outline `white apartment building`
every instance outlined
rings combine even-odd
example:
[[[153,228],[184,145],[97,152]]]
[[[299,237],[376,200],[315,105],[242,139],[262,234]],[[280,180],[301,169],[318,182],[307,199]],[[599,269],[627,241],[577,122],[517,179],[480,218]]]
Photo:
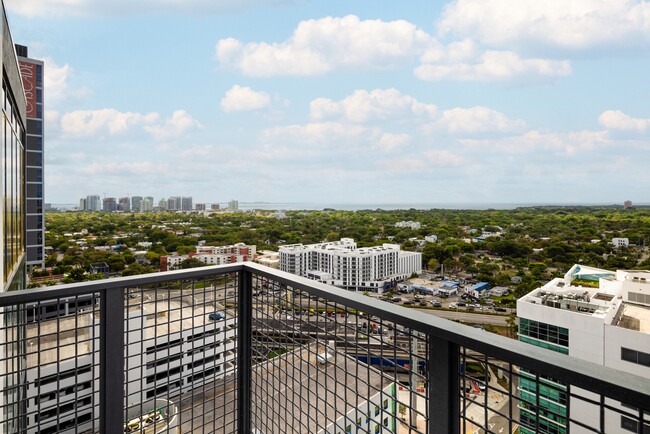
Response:
[[[612,240],[611,242],[615,248],[628,247],[629,245],[629,239],[627,238],[612,238]]]
[[[395,244],[385,244],[378,246],[363,248],[358,248],[353,239],[343,238],[339,241],[307,245],[299,244],[289,245],[280,247],[280,270],[347,289],[359,291],[369,291],[382,293],[385,286],[390,285],[407,278],[413,273],[422,273],[422,258],[421,253],[401,251],[400,246]]]
[[[256,245],[247,245],[243,243],[226,246],[210,246],[202,245],[196,246],[196,253],[192,253],[188,255],[160,256],[161,271],[175,270],[184,259],[195,258],[207,265],[214,265],[229,264],[233,263],[251,261],[255,258],[256,252]]]
[[[421,224],[419,222],[409,221],[403,221],[395,223],[395,227],[402,228],[409,228],[413,230],[416,230],[421,228]]]
[[[517,303],[517,312],[519,319],[519,339],[527,343],[650,379],[650,271],[631,271],[619,270],[615,272],[578,265],[574,265],[562,278],[557,278],[519,299]],[[548,379],[543,380],[554,387],[544,391],[545,386],[540,384],[539,398],[545,405],[540,405],[540,412],[544,413],[544,408],[552,408],[555,415],[540,415],[540,427],[547,432],[567,433],[566,419],[557,416],[565,416],[569,410],[571,418],[593,425],[600,408],[576,398],[567,398],[565,386]],[[526,402],[533,404],[536,397],[534,376],[527,378],[523,369],[520,384],[520,410],[522,426],[520,433],[525,434],[534,432],[535,415],[526,411]],[[631,418],[606,409],[604,433],[637,433],[638,423]],[[569,429],[572,434],[592,432],[572,423]],[[636,415],[635,410],[615,402],[607,402],[612,406]],[[593,281],[596,287],[580,286],[580,281]],[[572,387],[570,392],[593,397],[585,392]],[[646,415],[644,430],[650,430],[650,415]]]
[[[163,397],[175,397],[207,382],[211,382],[234,372],[236,364],[236,319],[220,307],[216,309],[224,314],[224,318],[213,321],[208,316],[214,309],[207,311],[204,306],[194,307],[193,301],[179,297],[175,299],[141,303],[140,295],[150,298],[155,295],[137,291],[138,297],[129,299],[130,305],[127,310],[125,357],[127,392],[125,407],[131,407]],[[64,314],[58,316],[41,303],[42,313],[32,312],[26,328],[28,342],[25,377],[28,384],[38,386],[26,388],[27,409],[26,434],[47,434],[84,431],[92,428],[92,422],[99,418],[96,393],[99,389],[99,353],[97,348],[100,330],[97,309],[90,303],[73,313],[76,303],[63,300],[56,310]]]

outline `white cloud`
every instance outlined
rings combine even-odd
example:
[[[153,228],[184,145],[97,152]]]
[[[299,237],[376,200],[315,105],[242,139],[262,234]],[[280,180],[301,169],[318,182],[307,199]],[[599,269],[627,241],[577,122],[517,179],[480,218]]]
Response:
[[[191,14],[220,14],[231,13],[253,7],[266,6],[287,3],[292,0],[194,0],[190,1],[184,0],[4,0],[9,11],[30,17],[90,16],[123,15],[142,14],[154,11],[158,13]]]
[[[546,45],[552,47],[568,49],[588,49],[603,45],[634,46],[640,45],[645,46],[650,38],[650,2],[634,0],[548,0],[540,1],[518,0],[456,0],[446,6],[438,25],[441,34],[471,38],[492,46]]]
[[[167,140],[179,137],[183,134],[192,129],[202,128],[201,124],[185,111],[183,110],[175,110],[171,117],[167,119],[161,124],[144,125],[144,130],[153,136],[156,140]]]
[[[431,81],[444,80],[471,81],[505,81],[520,77],[528,77],[532,78],[541,77],[551,78],[569,75],[572,71],[570,62],[566,60],[556,60],[537,58],[522,58],[517,54],[511,51],[501,51],[489,50],[477,55],[475,50],[469,50],[465,52],[456,52],[446,53],[438,48],[429,51],[423,55],[424,62],[413,71],[418,78]]]
[[[401,134],[383,133],[379,139],[375,147],[383,151],[388,152],[401,148],[403,148],[409,145],[411,141],[411,136],[407,134]]]
[[[583,151],[591,151],[597,148],[609,146],[612,142],[608,139],[606,131],[591,131],[587,130],[564,133],[548,132],[543,132],[532,130],[520,135],[493,139],[461,139],[459,143],[477,150],[509,154],[523,154],[538,151],[552,152],[556,155],[574,156]]]
[[[362,123],[371,120],[391,120],[416,117],[429,118],[435,116],[437,109],[435,105],[422,103],[411,96],[403,94],[396,89],[376,89],[370,92],[363,90],[356,90],[350,95],[338,102],[327,98],[316,98],[310,104],[310,117],[315,120],[332,119],[344,119],[348,121]]]
[[[268,93],[255,91],[249,87],[242,87],[238,85],[235,85],[226,92],[220,103],[223,111],[228,113],[232,112],[256,110],[262,109],[268,107],[270,104],[270,97]]]
[[[159,114],[154,112],[145,114],[130,112],[121,112],[115,109],[101,109],[97,110],[83,110],[66,113],[62,116],[60,121],[62,132],[66,135],[76,137],[100,137],[104,135],[113,136],[143,130],[159,140],[163,140],[176,137],[192,128],[199,128],[200,124],[184,111],[180,110],[175,111],[171,117],[161,122]]]
[[[91,136],[100,133],[107,133],[110,135],[116,135],[125,132],[133,127],[157,121],[160,116],[156,113],[151,113],[144,115],[139,113],[127,112],[121,112],[115,109],[100,109],[98,110],[83,110],[66,113],[61,118],[61,128],[64,133],[79,136]]]
[[[99,163],[96,162],[83,165],[79,170],[83,174],[99,176],[104,175],[116,176],[114,175],[154,175],[167,172],[169,170],[169,166],[163,163],[139,162],[121,162]]]
[[[72,89],[69,84],[69,80],[75,70],[68,64],[61,66],[57,65],[55,61],[49,57],[43,58],[44,66],[44,88],[47,90],[46,95],[48,105],[54,104],[71,97],[77,98],[86,96],[92,92],[86,88]]]
[[[270,43],[262,42],[244,43],[232,38],[223,39],[217,42],[216,55],[222,66],[237,69],[247,76],[307,75],[316,75],[328,72],[335,68],[385,69],[394,67],[409,61],[424,50],[432,39],[428,34],[405,20],[388,21],[374,20],[360,20],[357,16],[349,15],[341,18],[330,17],[300,22],[293,34],[287,41],[279,43]]]
[[[598,119],[599,123],[605,128],[611,130],[632,131],[642,133],[650,129],[650,119],[634,118],[618,110],[608,110],[601,114]]]
[[[312,145],[338,147],[346,147],[350,145],[361,145],[366,143],[370,140],[377,139],[380,133],[378,128],[370,128],[359,125],[334,122],[325,122],[323,123],[310,123],[302,125],[298,124],[271,128],[264,130],[262,135],[265,140],[271,140],[282,139],[283,141],[289,139],[296,143],[304,145]]]
[[[512,120],[502,113],[486,107],[477,106],[469,108],[454,108],[443,111],[439,119],[432,123],[426,125],[421,129],[426,133],[431,133],[442,130],[452,134],[470,134],[496,132],[502,133],[509,132],[520,131],[524,129],[526,125],[523,120]]]
[[[421,156],[411,156],[388,160],[381,160],[377,162],[377,168],[391,172],[417,172],[428,171],[432,169],[440,169],[444,168],[457,167],[465,163],[465,159],[461,156],[445,150],[433,150],[424,152]]]

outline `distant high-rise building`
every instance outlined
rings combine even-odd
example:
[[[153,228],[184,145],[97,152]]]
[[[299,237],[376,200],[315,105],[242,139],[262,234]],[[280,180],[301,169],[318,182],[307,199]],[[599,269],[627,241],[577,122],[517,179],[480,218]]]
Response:
[[[229,201],[228,206],[228,210],[231,211],[237,211],[239,210],[238,201],[233,199],[234,200]]]
[[[85,210],[86,211],[100,211],[101,209],[101,200],[99,195],[89,195],[86,197]]]
[[[112,212],[117,210],[117,202],[115,198],[111,197],[108,197],[103,199],[103,208],[102,208],[104,212]]]
[[[161,199],[160,200],[158,206],[161,212],[162,211],[166,211],[167,209],[167,199],[163,198]]]
[[[79,203],[78,210],[81,211],[85,211],[87,208],[86,202],[86,198],[80,198]]]
[[[44,137],[43,106],[44,92],[43,85],[44,69],[42,61],[28,58],[28,47],[16,44],[16,50],[26,101],[26,115],[27,119],[25,145],[25,172],[24,176],[25,186],[26,265],[30,268],[34,266],[44,267],[44,212],[43,208],[44,196],[44,176],[43,172],[44,152]]]
[[[181,200],[181,210],[188,211],[192,210],[193,208],[193,201],[192,197],[182,197]]]
[[[220,205],[218,204],[211,204],[211,210],[220,210]]]
[[[132,196],[131,199],[131,209],[136,212],[141,210],[141,205],[142,197],[140,196]]]
[[[624,202],[624,207],[625,209],[632,208],[633,204],[631,200],[627,200],[625,201]]]
[[[197,203],[195,206],[196,211],[205,211],[206,209],[206,204],[204,203]]]
[[[176,211],[181,210],[182,200],[181,202],[181,197],[177,196],[173,196],[168,198],[167,203],[167,210],[172,211]]]
[[[152,212],[153,210],[153,197],[147,196],[142,199],[140,210],[142,212]]]
[[[130,211],[130,199],[127,197],[123,197],[118,199],[118,210],[121,211],[126,212]]]

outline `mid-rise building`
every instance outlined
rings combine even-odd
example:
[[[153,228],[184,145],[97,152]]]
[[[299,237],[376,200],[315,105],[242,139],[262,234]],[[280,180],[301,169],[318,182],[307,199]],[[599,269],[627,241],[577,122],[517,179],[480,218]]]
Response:
[[[167,199],[161,198],[158,204],[158,207],[160,211],[166,211],[167,209]]]
[[[134,211],[139,212],[141,209],[141,205],[142,197],[140,196],[132,196],[131,199],[131,209]]]
[[[153,210],[153,206],[154,202],[153,197],[148,196],[143,198],[141,203],[140,210],[142,212],[152,212]]]
[[[556,278],[519,299],[517,303],[517,312],[519,319],[519,340],[534,345],[614,369],[631,373],[650,380],[650,271],[611,271],[575,265],[561,278]],[[542,378],[538,383],[535,376],[522,369],[519,385],[520,395],[520,434],[533,434],[538,426],[538,432],[553,433],[582,433],[591,432],[572,422],[568,427],[568,415],[574,421],[583,421],[588,425],[601,409],[596,405],[583,401],[580,397],[594,398],[589,394],[572,386],[570,394],[565,385],[550,378]],[[614,402],[608,403],[615,411],[606,408],[604,432],[613,433],[645,432],[650,430],[650,415],[645,415],[647,423],[640,432],[638,422],[620,412],[637,415],[638,411]],[[539,409],[539,418],[534,412]]]
[[[127,197],[123,197],[118,199],[118,210],[121,211],[126,212],[130,211],[130,199]]]
[[[222,306],[196,306],[182,298],[153,303],[141,303],[138,298],[152,295],[136,292],[126,312],[125,358],[131,364],[126,373],[128,391],[125,407],[140,406],[161,394],[172,398],[191,390],[198,384],[214,381],[234,372],[236,364],[236,317],[227,313]],[[25,358],[25,384],[39,384],[26,390],[25,430],[21,431],[27,434],[92,432],[92,422],[100,417],[93,392],[99,390],[99,353],[89,344],[99,336],[100,319],[89,298],[73,302],[65,301],[40,304],[28,313],[28,321],[25,330],[28,340],[38,341],[38,347],[46,350],[39,352],[29,352]],[[76,337],[57,331],[62,329],[78,330]],[[215,309],[223,314],[210,316]]]
[[[26,264],[28,268],[44,266],[44,211],[43,207],[44,199],[44,91],[43,84],[44,70],[43,61],[29,58],[27,46],[15,45],[26,101],[25,170],[24,179],[25,183],[26,239]]]
[[[193,201],[192,197],[182,197],[181,200],[181,210],[186,211],[191,211],[193,208]]]
[[[161,271],[168,271],[177,269],[182,261],[193,257],[207,265],[217,265],[251,261],[255,258],[256,252],[256,245],[247,245],[243,243],[237,243],[237,244],[225,246],[210,246],[202,245],[196,246],[196,253],[185,255],[161,256],[160,261]]]
[[[117,202],[115,198],[111,197],[107,197],[103,199],[103,206],[102,208],[104,212],[113,212],[117,210]]]
[[[218,204],[211,204],[211,210],[217,211],[220,210],[220,205]]]
[[[167,199],[167,210],[170,211],[177,211],[181,210],[182,202],[181,197],[177,196],[172,196]]]
[[[88,195],[86,198],[84,210],[92,212],[101,210],[101,200],[99,195]]]
[[[414,273],[422,273],[422,257],[420,253],[414,252],[402,251],[399,245],[393,244],[385,244],[381,246],[358,248],[353,239],[343,238],[339,241],[307,245],[299,244],[283,246],[279,249],[281,270],[347,289],[361,291],[369,291],[381,293],[386,289],[391,288]]]
[[[206,209],[206,204],[204,203],[197,203],[195,206],[196,211],[205,211]]]
[[[232,212],[235,212],[239,210],[239,205],[238,201],[233,199],[228,202],[228,210]]]

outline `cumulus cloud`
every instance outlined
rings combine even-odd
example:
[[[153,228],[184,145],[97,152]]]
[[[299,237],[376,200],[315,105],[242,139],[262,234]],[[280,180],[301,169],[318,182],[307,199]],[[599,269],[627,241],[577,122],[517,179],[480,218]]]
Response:
[[[94,162],[85,165],[78,170],[83,174],[99,176],[102,175],[109,175],[113,176],[118,175],[153,175],[163,173],[169,170],[169,166],[163,163],[141,162],[118,162],[100,163]]]
[[[465,159],[461,156],[446,150],[430,150],[416,156],[411,156],[388,160],[381,160],[377,162],[377,167],[382,170],[386,170],[392,172],[419,172],[434,169],[457,167],[465,163]]]
[[[234,112],[256,110],[262,109],[268,107],[270,104],[270,97],[268,93],[255,91],[249,87],[244,87],[237,85],[235,85],[226,92],[220,103],[222,110],[227,113]]]
[[[409,145],[411,141],[411,135],[403,133],[401,134],[383,133],[374,147],[381,150],[385,152],[389,152],[401,148],[403,148]]]
[[[520,131],[526,127],[525,121],[517,119],[515,120],[510,119],[504,114],[495,110],[486,107],[476,106],[469,108],[454,108],[443,111],[442,114],[435,122],[427,124],[422,128],[425,133],[432,133],[438,131],[445,131],[452,135],[497,132],[502,133]]]
[[[299,23],[293,34],[288,40],[278,43],[257,42],[245,43],[232,38],[223,39],[217,42],[216,55],[222,66],[239,70],[246,76],[307,75],[319,75],[330,71],[335,68],[349,68],[380,69],[391,68],[409,61],[417,54],[423,52],[432,37],[406,20],[387,21],[375,20],[360,20],[357,16],[349,15],[344,17],[328,17],[303,21]]]
[[[77,98],[86,96],[92,92],[87,88],[81,88],[73,89],[68,82],[74,71],[72,67],[67,63],[62,66],[58,65],[50,56],[43,59],[44,65],[44,86],[47,91],[46,96],[47,100],[47,104],[54,104],[71,97]]]
[[[359,125],[334,122],[324,122],[322,123],[310,123],[302,125],[298,124],[270,128],[263,131],[262,136],[265,140],[289,139],[296,143],[311,145],[339,147],[344,146],[365,144],[370,140],[377,139],[380,134],[379,128],[371,128]]]
[[[163,121],[160,120],[160,115],[154,112],[145,114],[130,112],[121,112],[115,109],[100,109],[96,110],[83,110],[70,112],[61,116],[60,123],[62,132],[67,136],[80,137],[98,137],[103,135],[114,136],[140,130],[147,132],[160,141],[178,136],[192,128],[197,128],[201,125],[184,111],[180,110],[175,111],[171,117]]]
[[[183,134],[192,129],[202,128],[201,124],[185,111],[183,110],[176,110],[170,118],[166,119],[163,123],[147,125],[144,126],[144,130],[158,140],[167,140],[179,137]]]
[[[569,133],[546,132],[532,130],[519,135],[505,137],[493,139],[463,139],[458,142],[464,145],[482,151],[496,152],[508,154],[523,154],[538,151],[552,152],[558,155],[574,156],[583,151],[589,151],[607,146],[611,144],[605,131],[591,131],[587,130],[568,132]]]
[[[598,119],[600,125],[609,130],[616,130],[643,133],[650,129],[650,119],[635,118],[630,116],[619,110],[608,110],[601,114]]]
[[[390,120],[416,117],[429,118],[434,117],[437,111],[436,105],[421,103],[411,96],[403,94],[395,88],[388,89],[376,89],[369,92],[365,90],[356,90],[350,95],[339,101],[334,101],[327,98],[317,98],[310,103],[310,117],[315,120],[332,119],[342,119],[352,122],[362,123],[372,120]]]
[[[291,0],[194,0],[190,1],[184,0],[137,0],[5,0],[6,7],[9,11],[30,17],[94,16],[115,15],[128,15],[149,13],[154,10],[158,13],[191,14],[220,14],[236,12],[253,7],[270,6],[289,2]]]
[[[650,2],[634,0],[573,0],[569,3],[563,0],[528,1],[513,0],[456,0],[446,6],[438,25],[440,34],[471,38],[492,46],[504,46],[545,45],[551,47],[566,49],[587,49],[604,45],[626,46],[631,45],[646,45],[650,38]]]
[[[455,52],[450,55],[435,55],[430,51],[423,56],[424,62],[414,70],[415,76],[423,80],[435,81],[440,80],[475,81],[505,81],[520,77],[533,78],[551,78],[569,75],[572,71],[571,65],[568,60],[557,60],[537,58],[522,58],[517,54],[511,51],[502,51],[488,50],[473,57],[468,54],[476,55],[473,51],[467,52],[465,56],[457,56]],[[426,62],[426,60],[436,58],[437,62]]]

